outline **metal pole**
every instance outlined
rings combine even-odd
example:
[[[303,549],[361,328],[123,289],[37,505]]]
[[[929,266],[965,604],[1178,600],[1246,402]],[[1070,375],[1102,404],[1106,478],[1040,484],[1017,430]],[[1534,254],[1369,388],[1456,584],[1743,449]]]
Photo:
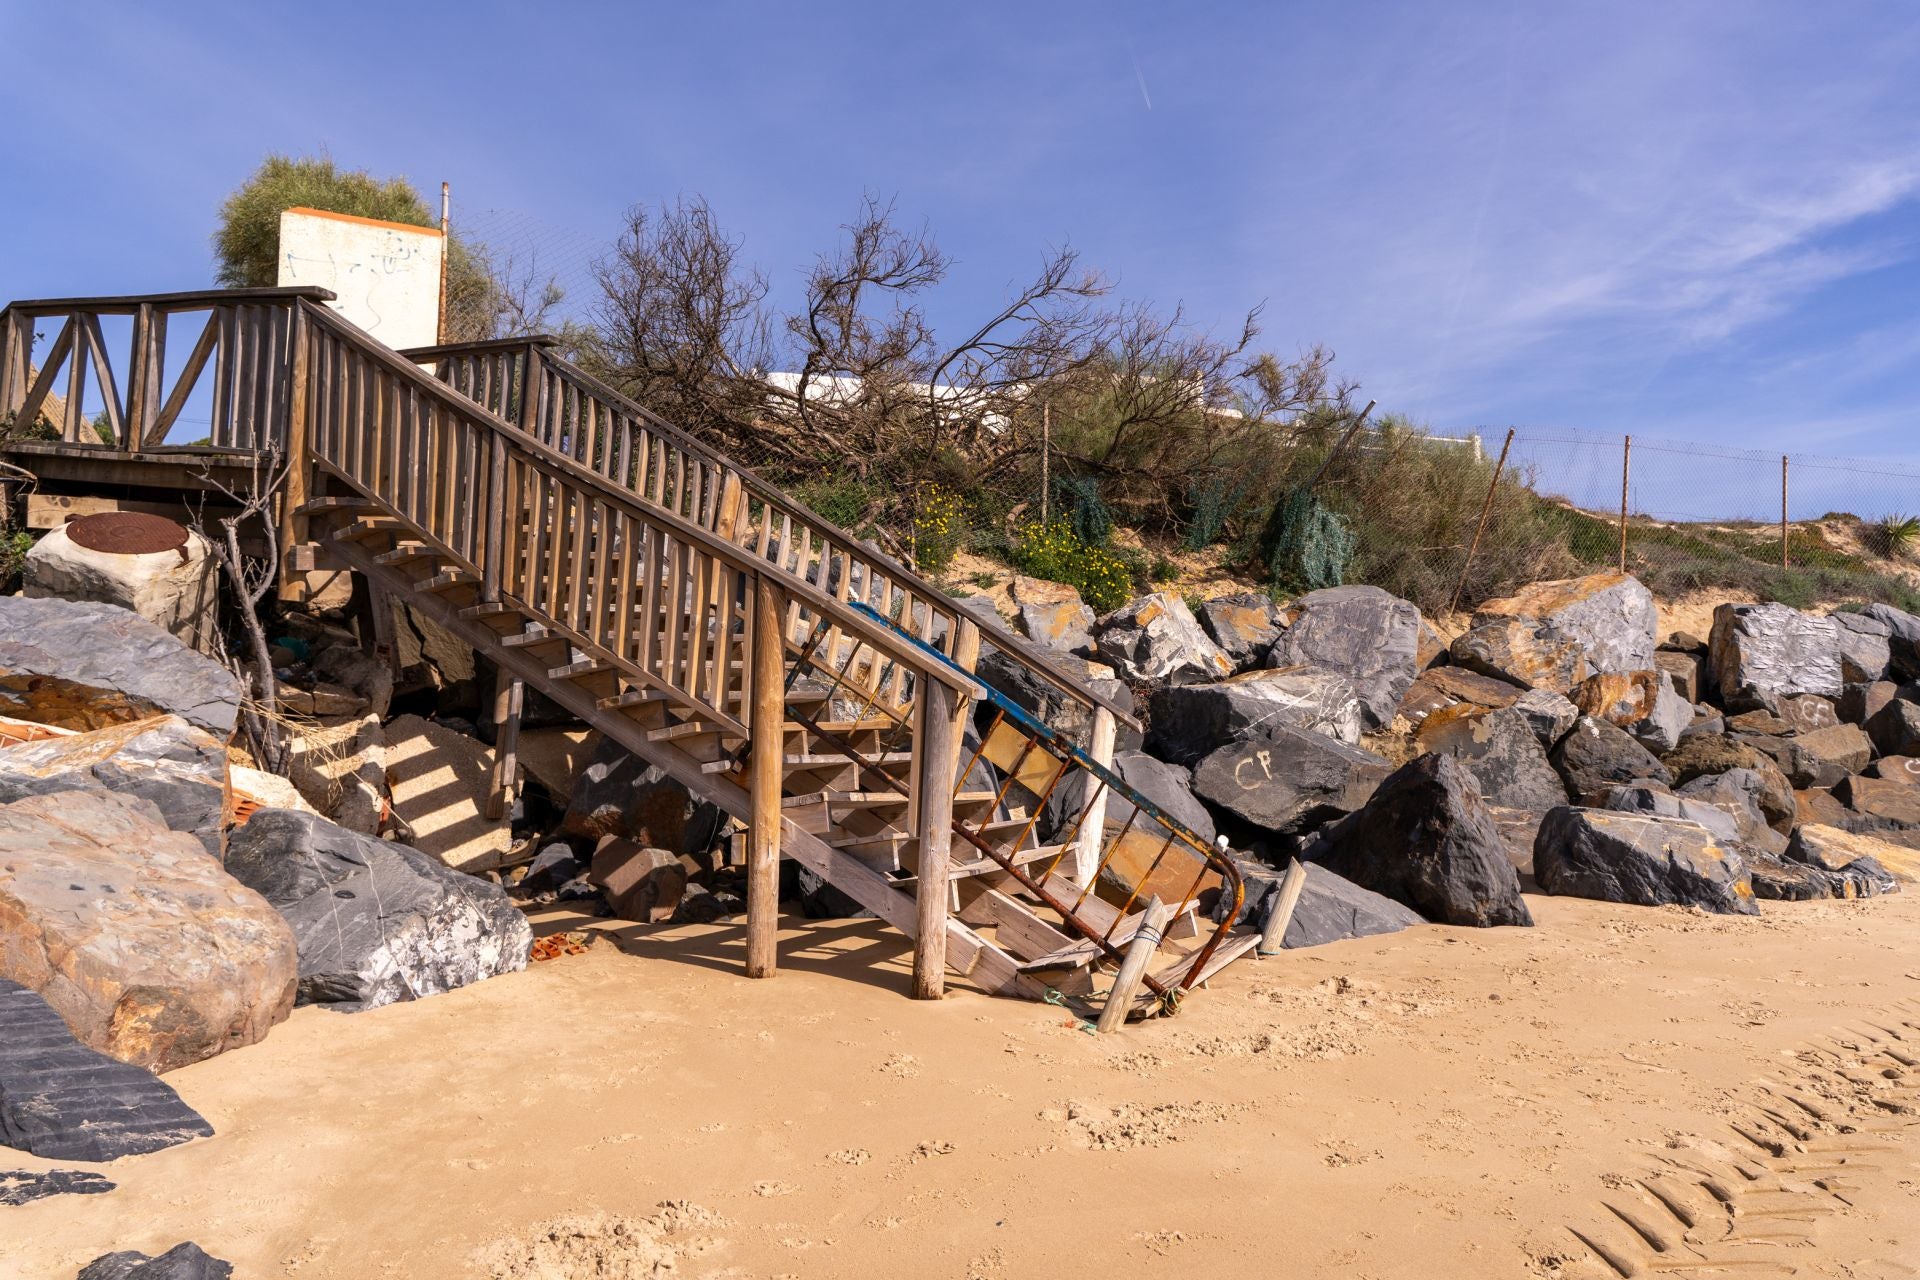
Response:
[[[442,250],[439,274],[439,304],[437,330],[437,342],[444,344],[447,340],[447,289],[448,259],[450,252],[450,183],[442,181],[440,227],[442,234]]]
[[[1628,501],[1631,449],[1631,435],[1624,438],[1619,537],[1619,572],[1623,574],[1627,573],[1627,535]]]
[[[1510,447],[1515,435],[1515,429],[1510,428],[1507,433],[1493,473],[1474,534],[1471,540],[1456,588],[1450,603],[1449,613],[1457,613],[1473,559],[1483,535],[1497,487]]]
[[[1788,510],[1789,478],[1789,455],[1783,455],[1781,474],[1781,562],[1783,570],[1789,569]]]
[[[1049,515],[1050,485],[1050,402],[1043,402],[1042,445],[1042,482],[1041,505],[1041,523],[1044,527],[1048,523]]]
[[[1333,449],[1304,487],[1307,492],[1312,490],[1357,434],[1377,402],[1370,399],[1368,403],[1342,436]]]

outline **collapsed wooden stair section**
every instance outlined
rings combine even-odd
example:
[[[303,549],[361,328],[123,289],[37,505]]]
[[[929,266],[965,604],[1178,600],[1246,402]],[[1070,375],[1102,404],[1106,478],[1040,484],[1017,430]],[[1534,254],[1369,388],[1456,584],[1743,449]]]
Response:
[[[330,310],[313,291],[261,290],[15,304],[0,314],[0,409],[28,406],[52,376],[27,377],[34,325],[65,314],[70,332],[95,332],[98,314],[133,314],[142,424],[99,450],[107,461],[142,446],[201,383],[211,384],[215,448],[277,451],[288,463],[282,544],[330,553],[484,653],[519,688],[532,687],[743,822],[748,832],[748,972],[772,972],[778,858],[789,856],[914,940],[914,994],[937,995],[949,969],[995,993],[1094,999],[1132,950],[1147,961],[1139,1006],[1166,1008],[1246,945],[1215,920],[1233,920],[1241,891],[1231,862],[1158,813],[1108,768],[1121,709],[1079,686],[1044,655],[728,459],[573,367],[540,338],[395,353]],[[1085,746],[1074,745],[973,678],[982,643],[1001,650],[1093,725]],[[207,312],[195,353],[171,393],[159,394],[168,315]],[[1149,905],[1171,914],[1164,929],[1146,928]]]

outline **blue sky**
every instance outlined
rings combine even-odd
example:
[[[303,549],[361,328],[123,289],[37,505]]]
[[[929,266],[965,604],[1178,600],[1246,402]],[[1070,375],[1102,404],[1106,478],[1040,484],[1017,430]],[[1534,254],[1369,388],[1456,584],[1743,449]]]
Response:
[[[1265,342],[1283,353],[1324,341],[1368,397],[1438,427],[1578,428],[1857,457],[1920,458],[1920,5],[1904,3],[1448,3],[809,5],[34,3],[0,0],[0,46],[17,53],[0,88],[9,197],[0,203],[0,297],[194,288],[211,280],[207,239],[218,202],[269,150],[328,151],[340,162],[454,187],[457,219],[575,279],[627,205],[700,192],[786,297],[867,190],[892,198],[959,260],[933,314],[955,327],[988,308],[1054,244],[1073,243],[1130,297],[1183,305],[1197,323],[1226,331],[1248,305],[1265,301]]]

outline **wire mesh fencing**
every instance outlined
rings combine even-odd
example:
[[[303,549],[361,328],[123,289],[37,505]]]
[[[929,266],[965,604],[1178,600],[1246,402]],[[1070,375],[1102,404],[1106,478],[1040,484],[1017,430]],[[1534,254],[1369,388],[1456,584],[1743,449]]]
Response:
[[[1920,466],[1565,429],[1422,431],[1397,423],[1371,424],[1341,448],[1339,431],[1300,433],[1296,423],[1245,433],[1228,449],[1196,449],[1186,470],[1134,470],[1126,460],[1087,465],[1086,424],[1052,418],[1038,404],[938,457],[809,434],[776,407],[752,431],[733,427],[707,440],[834,522],[937,575],[966,551],[1071,578],[1098,609],[1180,576],[1198,557],[1225,574],[1288,593],[1339,582],[1372,582],[1440,616],[1533,581],[1622,567],[1665,596],[1708,590],[1790,603],[1874,598],[1920,607],[1920,570],[1910,559],[1920,528]],[[542,317],[550,324],[590,324],[598,289],[593,265],[609,242],[511,210],[478,209],[455,221],[489,250],[496,270],[536,287],[552,280],[564,296]]]

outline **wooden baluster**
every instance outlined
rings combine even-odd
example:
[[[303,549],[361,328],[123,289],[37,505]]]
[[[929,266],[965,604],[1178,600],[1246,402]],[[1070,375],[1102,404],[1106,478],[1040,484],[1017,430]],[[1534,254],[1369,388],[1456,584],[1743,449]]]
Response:
[[[63,437],[68,440],[85,440],[90,444],[96,442],[84,416],[85,362],[86,331],[83,326],[74,325],[72,350],[69,355],[66,400],[66,421],[63,425]]]
[[[918,811],[913,825],[918,851],[915,899],[917,923],[913,960],[912,995],[918,999],[939,999],[944,991],[950,886],[950,849],[955,778],[962,727],[962,703],[953,690],[937,679],[920,679],[915,716],[919,724],[919,748],[914,761],[914,790]]]
[[[302,309],[305,303],[296,303],[292,321],[292,358],[288,372],[287,477],[280,505],[280,544],[282,569],[279,593],[282,600],[296,601],[306,599],[307,578],[290,570],[294,548],[307,542],[308,517],[299,510],[308,500],[312,463],[310,443],[311,422],[309,386],[310,366],[308,322]]]
[[[782,626],[785,610],[778,585],[769,573],[754,574],[751,642],[749,794],[747,890],[747,974],[754,978],[771,977],[776,971],[784,751],[784,650]]]
[[[152,305],[144,303],[137,307],[133,319],[126,408],[126,431],[119,445],[124,450],[136,450],[143,446],[152,407],[147,393],[151,382],[150,367],[153,359],[152,342],[155,314]]]

